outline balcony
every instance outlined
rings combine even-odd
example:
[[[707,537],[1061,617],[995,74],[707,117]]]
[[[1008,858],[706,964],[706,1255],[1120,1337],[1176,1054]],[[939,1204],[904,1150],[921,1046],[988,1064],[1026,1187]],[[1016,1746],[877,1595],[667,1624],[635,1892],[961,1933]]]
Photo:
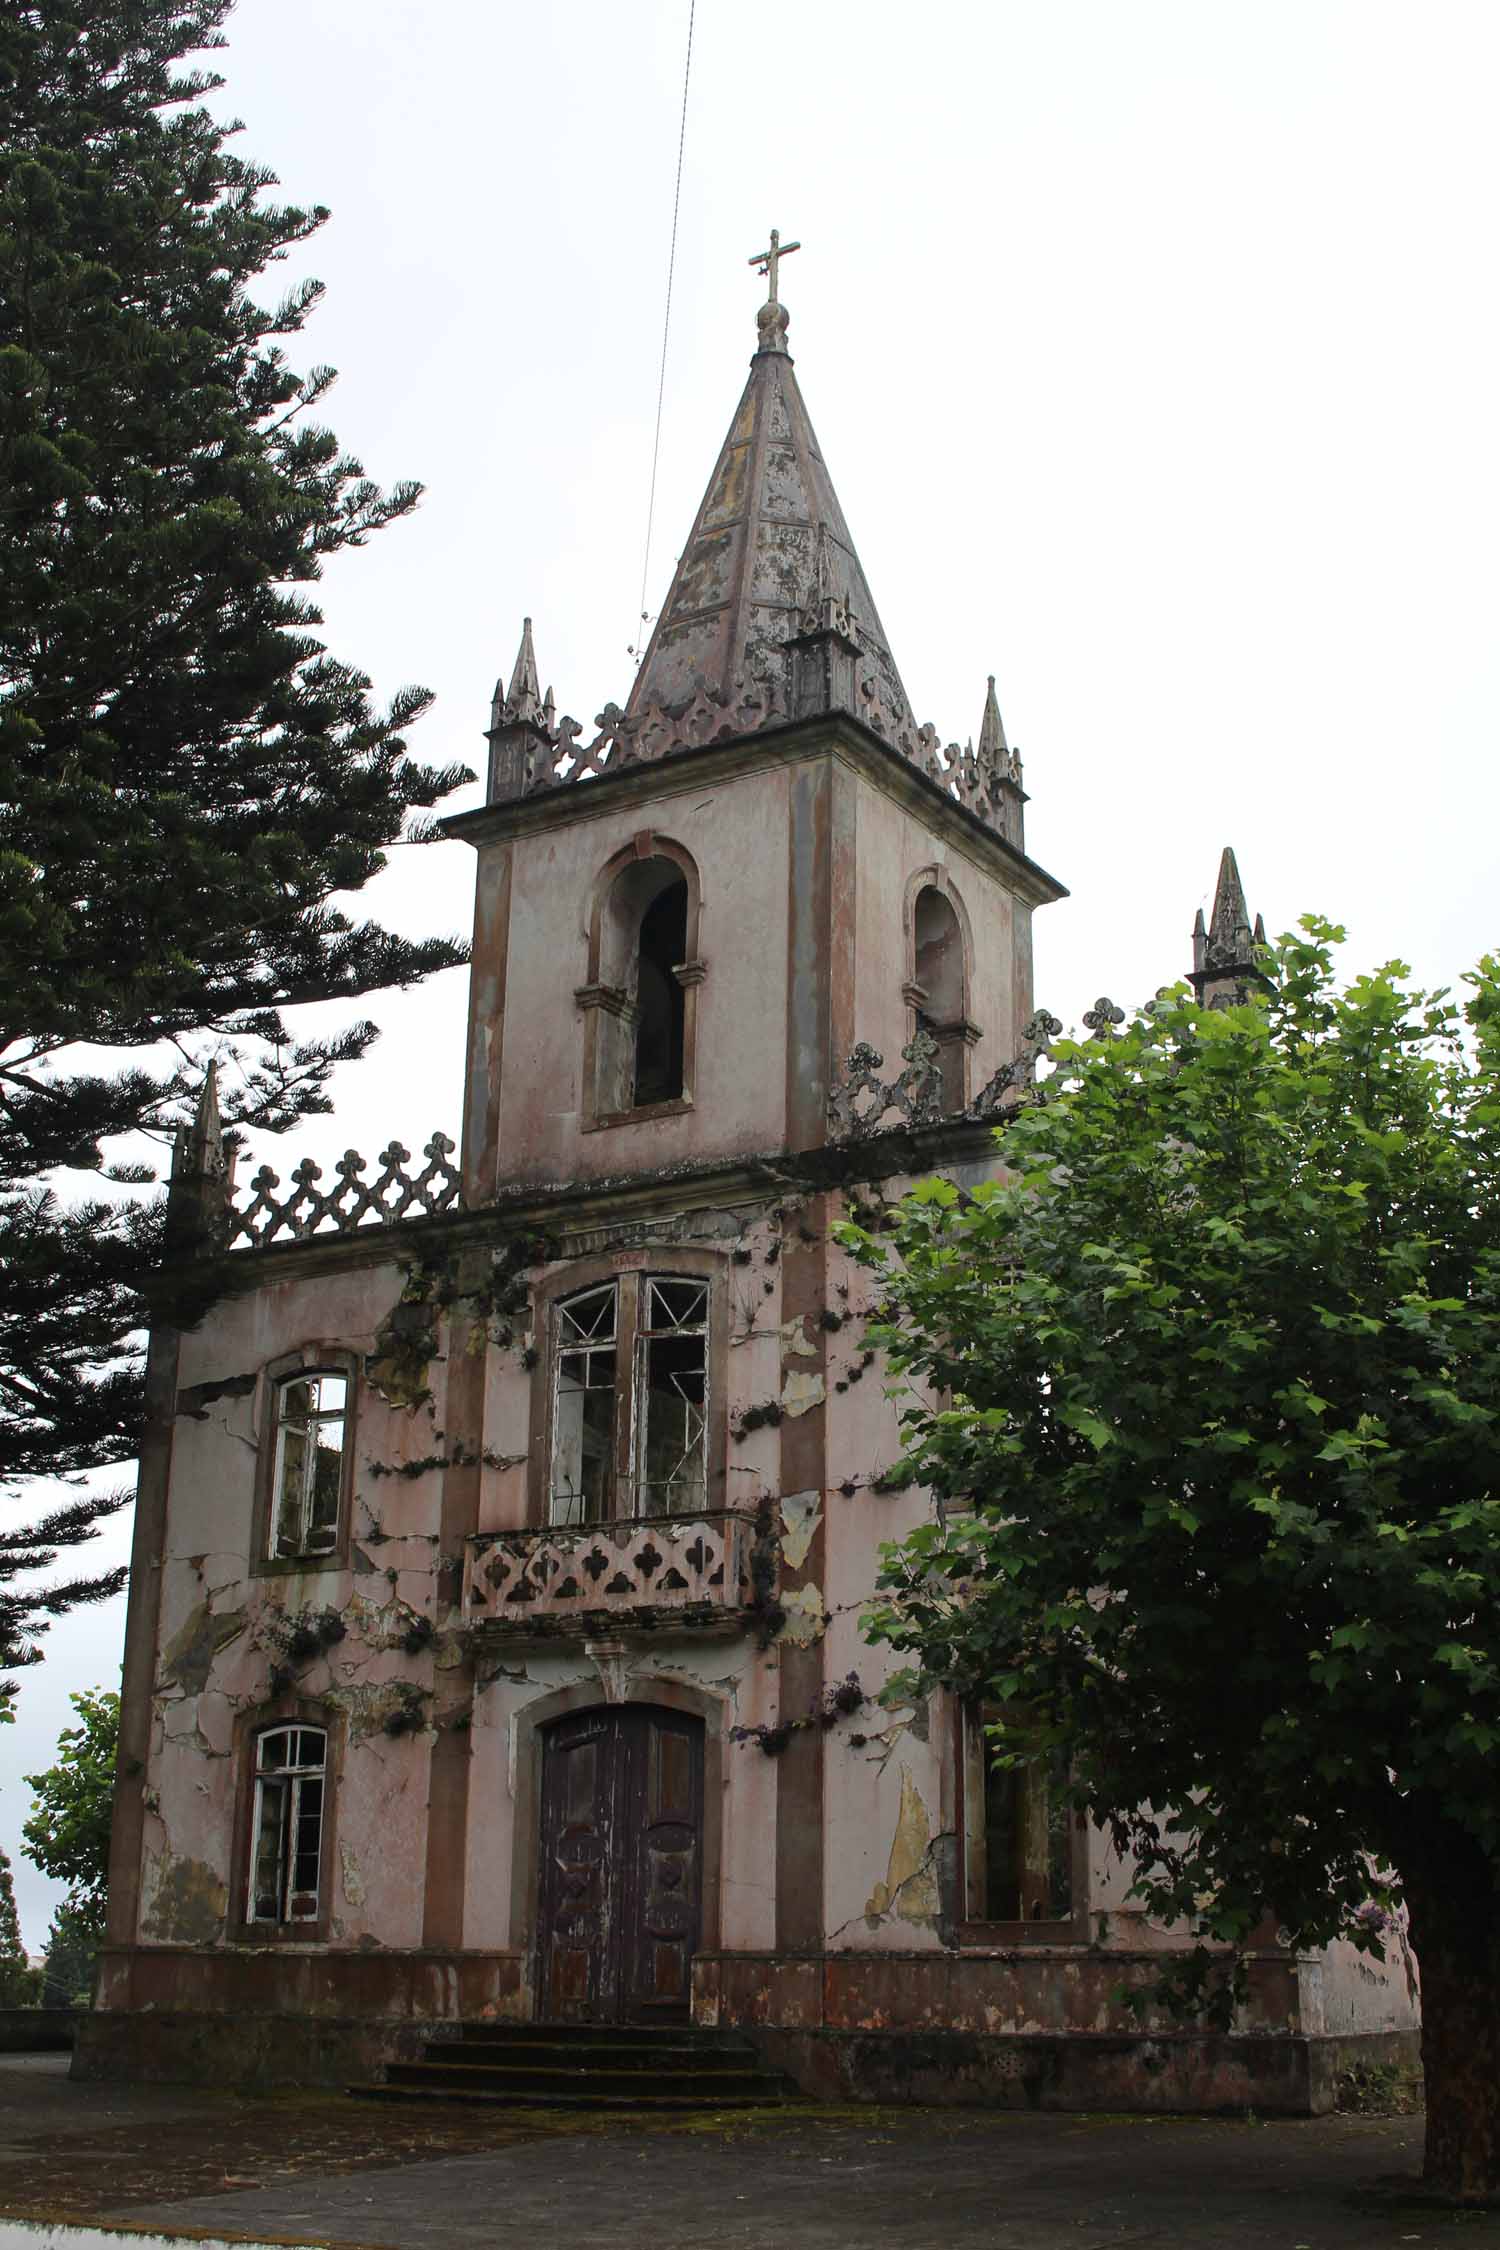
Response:
[[[467,1623],[486,1638],[512,1635],[548,1638],[608,1633],[621,1627],[730,1632],[738,1629],[774,1598],[776,1550],[768,1528],[752,1514],[724,1511],[670,1519],[634,1519],[590,1526],[529,1529],[475,1534],[466,1543],[463,1601]]]

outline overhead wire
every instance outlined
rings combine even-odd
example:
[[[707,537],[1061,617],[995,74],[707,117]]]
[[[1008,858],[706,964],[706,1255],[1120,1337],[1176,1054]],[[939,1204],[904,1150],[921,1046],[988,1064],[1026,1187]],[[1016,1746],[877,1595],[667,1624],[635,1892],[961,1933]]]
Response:
[[[638,629],[647,622],[646,601],[654,521],[674,277],[696,5],[696,0],[690,0],[668,267],[657,404],[648,503],[648,511],[638,612],[637,644],[627,652],[640,661],[646,636]]]

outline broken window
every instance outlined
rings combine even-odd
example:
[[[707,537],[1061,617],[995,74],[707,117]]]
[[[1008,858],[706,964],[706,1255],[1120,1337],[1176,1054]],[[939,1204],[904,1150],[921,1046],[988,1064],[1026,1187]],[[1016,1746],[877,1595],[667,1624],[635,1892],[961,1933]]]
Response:
[[[967,1912],[971,1918],[995,1922],[1054,1923],[1070,1921],[1075,1907],[1074,1848],[1077,1815],[1065,1799],[1066,1761],[1054,1750],[1012,1766],[996,1763],[997,1742],[987,1729],[1003,1719],[1011,1744],[1016,1740],[1016,1714],[997,1705],[970,1711],[965,1731],[966,1867]]]
[[[551,1519],[554,1523],[576,1525],[602,1521],[613,1515],[616,1366],[617,1285],[611,1283],[563,1301],[555,1309],[556,1390],[553,1425]]]
[[[296,1725],[268,1729],[256,1741],[248,1921],[277,1924],[315,1921],[319,1913],[327,1738],[322,1728]]]
[[[709,1284],[689,1277],[629,1274],[559,1301],[554,1310],[550,1521],[573,1526],[632,1516],[667,1516],[697,1513],[707,1505],[707,1372]]]
[[[275,1437],[272,1483],[270,1552],[273,1558],[306,1557],[331,1553],[337,1543],[349,1428],[348,1375],[333,1370],[305,1370],[278,1380],[273,1386]]]
[[[656,1516],[698,1512],[705,1504],[705,1474],[708,1283],[686,1279],[644,1277],[641,1284],[640,1317],[637,1340],[637,1514]]]

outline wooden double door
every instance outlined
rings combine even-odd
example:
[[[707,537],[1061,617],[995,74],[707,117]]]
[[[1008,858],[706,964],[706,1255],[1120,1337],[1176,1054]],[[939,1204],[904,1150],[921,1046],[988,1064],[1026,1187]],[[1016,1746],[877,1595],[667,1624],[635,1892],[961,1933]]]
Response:
[[[638,2023],[687,2019],[690,2002],[690,1967],[701,1932],[703,1865],[703,1721],[650,1704],[595,1708],[554,1722],[544,1731],[541,1800],[538,2015],[544,2020]]]

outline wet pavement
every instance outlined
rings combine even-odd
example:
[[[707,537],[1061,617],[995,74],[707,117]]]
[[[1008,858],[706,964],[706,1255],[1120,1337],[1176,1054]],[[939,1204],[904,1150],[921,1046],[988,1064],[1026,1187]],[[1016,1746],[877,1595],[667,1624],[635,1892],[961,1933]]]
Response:
[[[155,2230],[157,2239],[352,2245],[364,2250],[451,2250],[565,2243],[569,2250],[887,2250],[1249,2250],[1396,2250],[1397,2245],[1500,2244],[1500,2214],[1447,2213],[1419,2199],[1420,2118],[1158,2119],[951,2110],[818,2108],[631,2122],[362,2103],[338,2096],[237,2097],[176,2088],[72,2086],[65,2057],[0,2057],[0,2213],[69,2227],[0,2239],[66,2250],[107,2242],[147,2250],[150,2235],[73,2232],[74,2227]]]

